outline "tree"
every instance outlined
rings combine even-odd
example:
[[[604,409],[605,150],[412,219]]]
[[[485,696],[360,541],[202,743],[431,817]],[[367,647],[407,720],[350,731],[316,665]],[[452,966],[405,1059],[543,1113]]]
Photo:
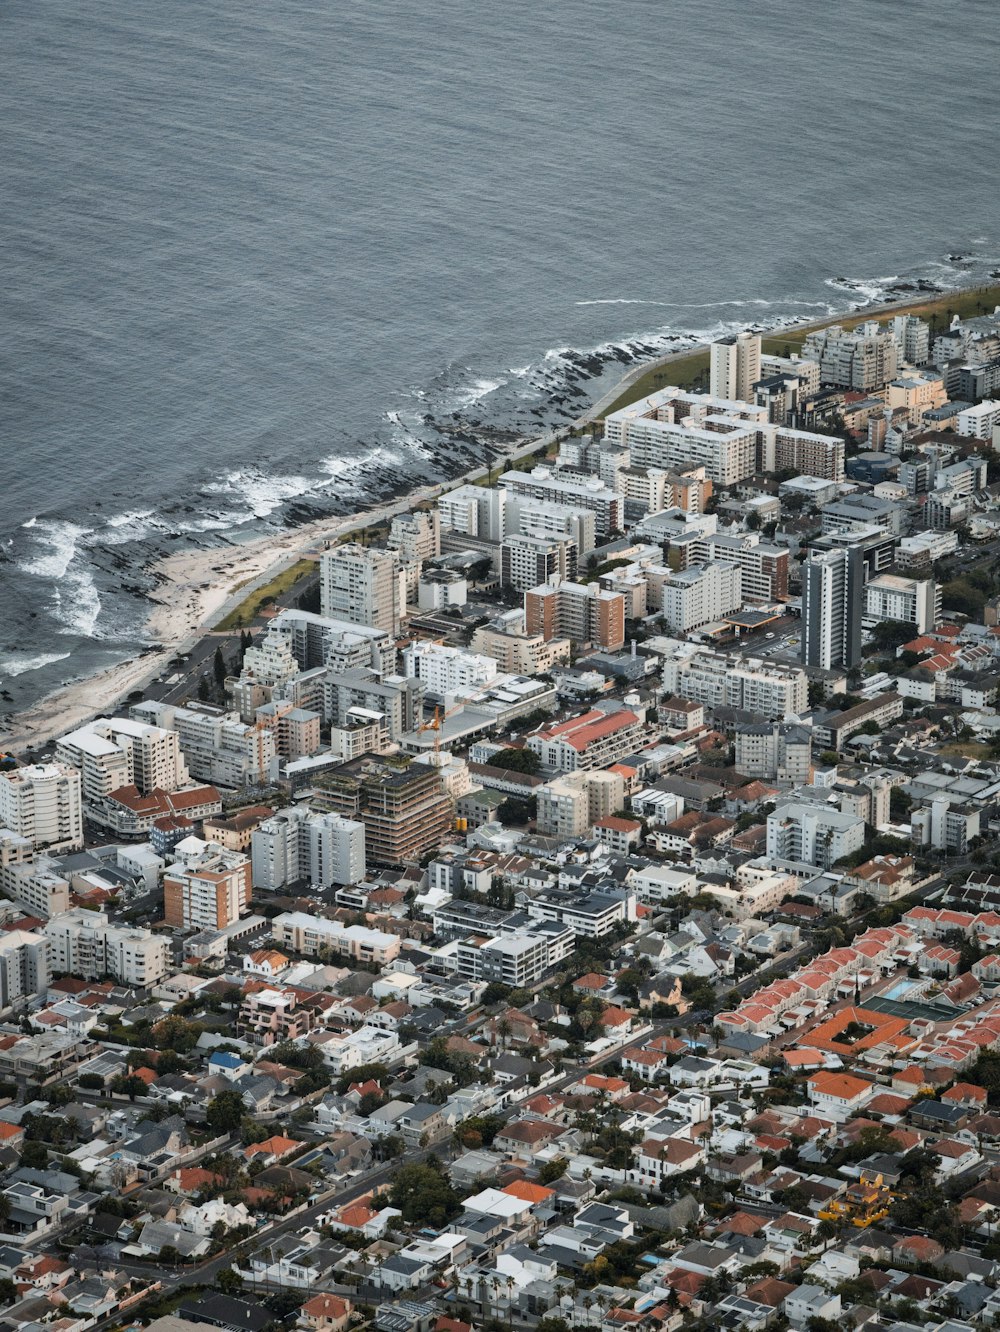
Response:
[[[542,1165],[538,1173],[539,1183],[546,1186],[560,1178],[565,1174],[568,1164],[567,1158],[561,1157],[556,1157]]]
[[[217,1134],[229,1134],[234,1132],[240,1127],[245,1114],[245,1109],[242,1096],[234,1090],[227,1090],[217,1094],[208,1104],[206,1111],[206,1122]]]
[[[402,1166],[394,1176],[390,1189],[390,1203],[401,1211],[403,1222],[408,1225],[428,1225],[443,1226],[461,1210],[459,1199],[439,1164],[433,1158],[426,1164],[415,1163]]]
[[[213,669],[216,682],[220,689],[224,686],[227,673],[226,663],[222,652],[221,645],[216,646],[213,662]]]
[[[526,748],[512,748],[502,750],[490,758],[490,766],[533,775],[539,771],[541,764],[539,757],[532,751]]]
[[[232,1268],[226,1268],[218,1273],[216,1280],[219,1288],[225,1295],[234,1295],[244,1287],[244,1278]]]
[[[134,1074],[128,1075],[118,1075],[112,1080],[111,1087],[112,1092],[128,1096],[131,1101],[135,1100],[137,1096],[142,1095],[147,1092],[147,1085],[141,1078]]]

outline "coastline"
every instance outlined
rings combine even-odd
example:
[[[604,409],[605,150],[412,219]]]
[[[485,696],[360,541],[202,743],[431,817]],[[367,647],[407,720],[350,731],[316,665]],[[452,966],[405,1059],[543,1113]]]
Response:
[[[416,489],[342,519],[316,519],[276,536],[259,537],[227,547],[176,552],[151,566],[159,585],[146,626],[151,646],[136,657],[111,666],[94,675],[59,687],[11,719],[9,729],[0,736],[0,746],[15,752],[40,750],[60,735],[101,714],[115,711],[129,694],[147,688],[175,655],[186,653],[255,590],[300,558],[316,557],[322,545],[383,522],[453,488],[486,477],[488,468],[480,464],[452,478]],[[523,441],[497,457],[497,463],[509,464],[548,447],[568,430],[583,428],[600,418],[647,374],[708,351],[705,342],[636,363],[600,398],[572,422]],[[946,307],[948,301],[984,289],[978,283],[949,289],[938,296],[916,291],[906,300],[858,306],[839,315],[775,326],[765,331],[768,339],[788,338],[837,323],[852,323],[908,311],[919,314]]]

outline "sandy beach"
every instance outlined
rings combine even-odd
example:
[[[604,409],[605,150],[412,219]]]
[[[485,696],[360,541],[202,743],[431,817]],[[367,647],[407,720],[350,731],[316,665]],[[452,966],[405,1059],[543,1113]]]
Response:
[[[268,536],[229,547],[181,552],[165,558],[152,568],[160,581],[146,630],[152,649],[87,679],[65,685],[13,719],[9,731],[0,738],[3,747],[18,754],[43,747],[58,736],[100,714],[113,712],[131,692],[144,689],[177,653],[189,651],[198,640],[246,597],[297,559],[319,552],[324,544],[355,531],[384,522],[424,500],[434,500],[444,491],[484,476],[487,469],[479,466],[444,482],[421,487],[384,504],[338,519],[319,519],[276,536]],[[768,330],[771,338],[867,317],[876,318],[899,310],[925,314],[959,295],[960,288],[929,299],[921,295]],[[690,357],[694,349],[687,347],[631,367],[617,384],[571,424],[579,428],[599,417],[630,383],[649,371]],[[503,456],[509,462],[543,448],[571,427],[567,425],[516,445]]]

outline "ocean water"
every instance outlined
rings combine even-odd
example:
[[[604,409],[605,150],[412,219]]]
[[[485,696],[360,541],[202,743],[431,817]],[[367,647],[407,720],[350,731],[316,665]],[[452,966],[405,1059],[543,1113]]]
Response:
[[[633,360],[714,332],[844,310],[918,279],[946,288],[987,275],[1000,261],[999,203],[982,147],[994,141],[1000,112],[1000,39],[994,0],[841,0],[835,5],[648,0],[475,3],[471,0],[181,0],[7,1],[0,9],[4,291],[0,305],[0,425],[5,473],[0,538],[0,710],[26,706],[51,688],[141,650],[151,560],[184,542],[219,545],[325,513],[341,513],[411,483],[458,472],[500,440],[575,416]]]

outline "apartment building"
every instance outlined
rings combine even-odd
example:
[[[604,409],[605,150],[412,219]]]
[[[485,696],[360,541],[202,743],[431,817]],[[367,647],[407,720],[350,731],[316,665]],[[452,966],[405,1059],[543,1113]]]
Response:
[[[925,531],[901,539],[897,552],[897,559],[900,564],[915,568],[929,566],[956,550],[958,546],[958,533],[952,530],[946,531]]]
[[[536,789],[538,832],[543,835],[571,838],[588,836],[595,823],[615,813],[626,805],[624,781],[618,773],[603,770],[593,771],[573,771]]]
[[[972,513],[972,506],[970,496],[955,489],[936,489],[928,493],[922,511],[923,520],[927,529],[937,532],[947,532],[968,521]]]
[[[530,634],[515,631],[494,621],[475,630],[469,646],[473,652],[493,658],[501,672],[531,676],[548,673],[557,665],[568,663],[572,646],[568,638],[546,639],[542,633]],[[523,611],[519,613],[523,630]]]
[[[663,666],[663,684],[667,693],[701,703],[707,708],[733,708],[759,713],[764,717],[781,720],[786,717],[803,713],[808,705],[808,682],[804,671],[796,667],[750,658],[744,659],[706,650],[700,650],[691,654],[668,657]]]
[[[90,980],[108,976],[125,985],[149,989],[170,972],[173,963],[169,939],[146,929],[113,925],[102,913],[77,908],[58,915],[47,921],[42,931],[50,945],[49,965],[52,971]]]
[[[865,844],[866,820],[855,815],[843,813],[832,806],[810,801],[781,803],[767,818],[766,852],[770,862],[798,862],[828,870],[840,859],[860,849]]]
[[[843,482],[845,478],[845,441],[839,436],[821,434],[780,426],[772,426],[760,432],[760,446],[758,458],[759,470],[767,472],[792,472],[799,476],[815,477],[833,482]]]
[[[45,935],[34,931],[15,929],[0,934],[0,1009],[7,1009],[16,1004],[46,994],[50,977],[49,956],[50,944]]]
[[[405,608],[405,578],[401,571],[399,553],[364,547],[356,543],[349,543],[324,552],[320,560],[321,614],[325,617],[373,626],[390,634],[396,634]]]
[[[56,862],[43,853],[36,858],[28,839],[0,827],[0,887],[8,897],[28,909],[31,914],[45,919],[70,909],[69,882],[55,871]]]
[[[804,665],[826,669],[839,667],[850,669],[860,662],[865,565],[861,549],[856,546],[825,551],[813,549],[802,566],[802,615],[801,658]]]
[[[633,467],[657,468],[669,472],[680,472],[692,467],[704,467],[705,477],[716,485],[732,486],[754,473],[756,466],[758,432],[767,422],[766,409],[742,402],[687,393],[673,387],[665,388],[636,403],[609,414],[605,421],[605,439],[611,446],[628,446]]]
[[[400,940],[396,936],[356,925],[348,926],[339,921],[334,921],[302,912],[293,912],[280,914],[273,920],[273,933],[277,946],[307,956],[342,955],[356,962],[364,962],[383,966],[398,958],[400,950]]]
[[[271,621],[263,642],[279,642],[285,644],[301,672],[323,667],[335,672],[356,668],[373,670],[382,675],[391,674],[395,668],[396,648],[392,633],[370,625],[353,623],[349,620],[320,615],[297,609],[288,609],[281,612]],[[254,649],[250,648],[244,660],[244,671]]]
[[[498,676],[497,662],[491,657],[478,655],[456,647],[425,641],[414,641],[402,651],[402,669],[405,677],[420,680],[425,696],[444,698],[452,695],[467,696],[480,691]]]
[[[155,790],[174,791],[190,784],[190,776],[185,765],[177,733],[156,726],[124,718],[100,718],[59,739],[56,748],[56,761],[81,773],[81,795],[84,806],[105,796],[123,786],[134,785],[145,795]]]
[[[864,587],[865,605],[864,617],[866,623],[873,625],[889,620],[913,624],[919,634],[923,634],[935,627],[940,616],[941,604],[940,586],[932,579],[920,580],[893,574],[881,574],[870,580]]]
[[[625,598],[619,593],[607,591],[596,584],[580,584],[572,582],[539,585],[525,593],[524,608],[526,631],[529,636],[539,634],[547,641],[554,639],[567,639],[577,643],[589,642],[605,650],[616,651],[625,643]]]
[[[324,718],[335,726],[347,726],[358,715],[378,723],[384,744],[398,740],[401,735],[419,725],[422,718],[422,686],[418,679],[393,676],[382,679],[372,670],[353,669],[330,674],[324,680],[323,693]]]
[[[167,924],[176,928],[222,929],[234,923],[248,911],[251,898],[251,859],[243,854],[201,843],[205,849],[186,856],[166,869],[164,877],[164,918]],[[176,850],[181,851],[186,843],[181,843]]]
[[[268,726],[243,723],[237,716],[209,706],[181,707],[151,700],[136,704],[129,710],[133,721],[176,734],[185,765],[192,778],[222,788],[239,789],[249,784],[261,784],[266,780],[270,763],[276,752],[274,731]]]
[[[286,1041],[296,1041],[306,1036],[321,1024],[321,1014],[315,1009],[300,1002],[295,990],[266,987],[246,993],[242,998],[236,1024],[237,1037],[253,1045],[266,1047]]]
[[[573,952],[575,935],[569,927],[556,924],[553,929],[545,930],[541,922],[538,930],[522,929],[515,932],[486,938],[474,935],[458,941],[456,946],[457,976],[473,982],[497,982],[520,989],[534,984]]]
[[[542,501],[523,494],[510,493],[505,508],[505,540],[518,535],[547,540],[572,542],[580,556],[586,557],[596,546],[596,510],[569,504]]]
[[[960,435],[990,441],[994,427],[1000,425],[1000,401],[990,399],[966,408],[957,414],[957,430]]]
[[[322,718],[319,712],[293,706],[289,704],[270,702],[255,709],[255,726],[261,730],[267,729],[272,735],[275,755],[281,759],[292,760],[311,756],[322,748],[321,729]]]
[[[786,548],[773,545],[763,540],[758,532],[740,532],[733,535],[718,532],[698,537],[687,550],[688,564],[707,564],[715,562],[736,565],[740,573],[740,593],[742,600],[773,602],[788,597],[789,552]]]
[[[914,315],[901,314],[893,317],[890,327],[892,337],[897,347],[900,359],[910,365],[917,366],[925,365],[930,359],[930,328],[927,322]]]
[[[352,773],[337,773],[326,778],[312,802],[314,808],[337,813],[364,823],[366,834],[366,859],[368,864],[395,865],[417,861],[426,851],[437,848],[452,822],[454,814],[453,800],[444,786],[437,767],[416,761],[404,767],[368,760]]]
[[[500,570],[501,583],[524,593],[544,583],[575,579],[578,571],[577,548],[575,542],[567,539],[556,539],[518,534],[506,537],[500,548],[501,563]]]
[[[551,771],[569,773],[584,769],[607,768],[642,746],[645,728],[643,719],[631,711],[623,708],[615,711],[605,712],[595,709],[564,723],[559,723],[529,737],[527,747],[538,756],[543,767]]]
[[[765,725],[738,724],[735,730],[735,768],[748,777],[778,782],[788,785],[802,785],[810,783],[812,769],[812,733],[809,728],[795,723],[782,723],[775,721]]]
[[[907,517],[905,508],[901,505],[873,494],[859,494],[848,494],[840,500],[824,505],[822,512],[822,530],[823,534],[857,531],[873,527],[880,528],[896,538],[902,535]]]
[[[543,466],[537,466],[529,473],[514,471],[503,473],[498,483],[512,496],[521,496],[547,503],[592,511],[595,516],[595,532],[598,537],[607,538],[611,533],[621,531],[624,523],[624,500],[621,494],[612,490],[598,477],[579,477]]]
[[[602,937],[612,931],[617,924],[634,922],[638,917],[637,900],[634,894],[614,895],[596,892],[583,897],[575,890],[553,889],[543,892],[526,903],[525,911],[532,920],[553,921],[568,927],[575,935],[594,938]]]
[[[303,880],[315,888],[350,885],[363,881],[366,872],[364,823],[329,812],[318,813],[301,804],[283,809],[261,823],[251,836],[252,881],[255,889],[278,891]]]
[[[40,763],[28,765],[0,774],[0,827],[8,829],[29,841],[33,849],[47,847],[53,850],[77,850],[83,846],[83,824],[80,770],[62,763]]]
[[[861,327],[849,330],[837,325],[810,332],[805,339],[803,354],[808,358],[819,362],[821,383],[867,391],[881,388],[896,376],[900,359],[898,348],[891,329],[885,329],[875,321],[867,321]]]
[[[392,518],[386,544],[389,549],[397,551],[405,564],[418,564],[435,558],[441,554],[440,524],[440,511],[415,509],[396,515]]]
[[[505,524],[505,508],[509,497],[507,490],[471,485],[462,485],[441,495],[438,501],[441,528],[496,542],[501,541],[508,530]]]
[[[664,623],[671,632],[682,633],[716,621],[725,615],[739,609],[742,604],[741,569],[738,564],[712,562],[701,565],[692,565],[683,570],[669,573],[659,581],[659,592]]]
[[[933,797],[926,805],[911,812],[911,838],[917,847],[929,847],[949,853],[963,855],[967,853],[970,841],[980,834],[980,810],[974,806],[952,803],[952,798],[946,794]]]
[[[713,398],[754,402],[754,387],[761,377],[761,335],[750,331],[743,332],[724,338],[710,344],[710,393]]]
[[[891,412],[902,411],[911,425],[919,425],[927,413],[943,406],[949,400],[942,377],[931,374],[910,374],[890,381],[886,390],[886,405]]]

